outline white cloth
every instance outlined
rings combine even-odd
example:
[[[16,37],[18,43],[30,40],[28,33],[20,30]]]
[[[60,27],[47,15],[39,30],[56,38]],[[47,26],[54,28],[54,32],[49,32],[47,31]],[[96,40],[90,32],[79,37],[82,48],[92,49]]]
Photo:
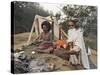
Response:
[[[74,29],[69,29],[68,32],[68,37],[69,35],[68,39],[74,43],[74,45],[78,46],[80,49],[80,53],[82,65],[85,66],[83,67],[89,69],[90,68],[89,63],[88,57],[86,51],[85,45],[83,37],[83,31],[82,33],[81,29],[77,29],[77,31],[74,27]],[[75,57],[71,56],[70,60],[71,59],[70,61],[73,63],[75,63],[75,64],[79,62],[77,61],[76,61]],[[74,60],[75,58],[75,61]],[[74,61],[74,62],[73,62],[73,61]]]
[[[92,48],[88,47],[88,55],[89,55],[93,54],[91,53],[91,49]]]
[[[70,59],[68,60],[72,63],[70,64],[76,64],[74,65],[80,64],[80,62],[79,57],[78,57],[75,55],[70,55]],[[75,50],[73,51],[79,52],[80,50],[80,48],[79,47],[75,45],[72,49],[69,50]]]

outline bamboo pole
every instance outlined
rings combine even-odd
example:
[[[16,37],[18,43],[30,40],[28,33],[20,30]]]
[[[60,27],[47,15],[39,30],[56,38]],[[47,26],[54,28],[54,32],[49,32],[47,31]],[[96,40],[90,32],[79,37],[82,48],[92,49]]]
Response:
[[[61,32],[64,34],[67,39],[68,39],[68,35],[66,34],[62,28],[60,28]]]
[[[31,38],[33,30],[35,26],[35,22],[36,18],[35,19],[33,22],[30,34],[27,42],[26,45],[29,45]]]

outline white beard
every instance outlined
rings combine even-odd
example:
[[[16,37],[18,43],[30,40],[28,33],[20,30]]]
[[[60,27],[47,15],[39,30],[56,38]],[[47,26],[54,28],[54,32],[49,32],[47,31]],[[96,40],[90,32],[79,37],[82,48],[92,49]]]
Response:
[[[85,45],[83,37],[83,33],[80,29],[76,30],[74,27],[73,29],[69,29],[68,32],[68,37],[69,35],[68,40],[69,42],[73,42],[74,44],[75,45],[77,46],[82,50],[80,51],[81,55],[81,61],[84,67],[84,68],[88,68],[89,69],[90,68],[88,58],[86,51]]]
[[[72,29],[68,30],[68,41],[71,42],[69,41],[74,41],[75,37],[76,39],[77,33],[75,28]]]

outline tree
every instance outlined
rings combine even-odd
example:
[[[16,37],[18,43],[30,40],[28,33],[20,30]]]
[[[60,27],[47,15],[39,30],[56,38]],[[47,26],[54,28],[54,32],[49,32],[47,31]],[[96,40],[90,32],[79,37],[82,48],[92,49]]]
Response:
[[[46,11],[41,7],[39,3],[33,2],[25,2],[21,1],[23,2],[19,1],[15,1],[13,2],[14,4],[14,22],[15,32],[14,33],[28,32],[30,32],[31,28],[35,15],[40,15],[46,17],[44,16],[49,16],[50,15],[48,11]]]
[[[77,25],[80,27],[84,28],[85,34],[87,33],[88,34],[92,34],[96,36],[97,34],[97,7],[95,6],[89,6],[75,5],[65,5],[67,6],[63,6],[62,11],[63,13],[64,11],[64,13],[67,17],[67,18],[64,22],[66,21],[67,22],[66,20],[73,19],[75,19],[77,21]],[[63,26],[65,26],[64,24]]]

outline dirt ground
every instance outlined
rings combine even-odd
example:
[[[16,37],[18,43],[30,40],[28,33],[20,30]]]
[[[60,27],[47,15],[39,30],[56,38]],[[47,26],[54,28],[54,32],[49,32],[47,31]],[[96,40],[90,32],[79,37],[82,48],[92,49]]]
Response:
[[[29,33],[22,33],[14,35],[14,43],[13,47],[14,45],[14,51],[16,49],[20,49],[21,47],[26,45],[27,41],[28,41]],[[31,43],[36,36],[35,33],[33,33],[31,39]]]
[[[19,49],[23,47],[21,46],[25,46],[27,42],[29,35],[29,33],[20,33],[22,34],[18,34],[14,35],[14,50],[17,49]],[[98,50],[92,50],[92,54],[89,56],[91,63],[90,65],[93,64],[97,67],[97,52],[96,51]],[[33,41],[33,40],[36,36],[34,32],[32,35],[31,41]],[[63,67],[63,71],[64,70],[66,70],[66,67]],[[65,68],[65,69],[64,69],[64,68]]]

